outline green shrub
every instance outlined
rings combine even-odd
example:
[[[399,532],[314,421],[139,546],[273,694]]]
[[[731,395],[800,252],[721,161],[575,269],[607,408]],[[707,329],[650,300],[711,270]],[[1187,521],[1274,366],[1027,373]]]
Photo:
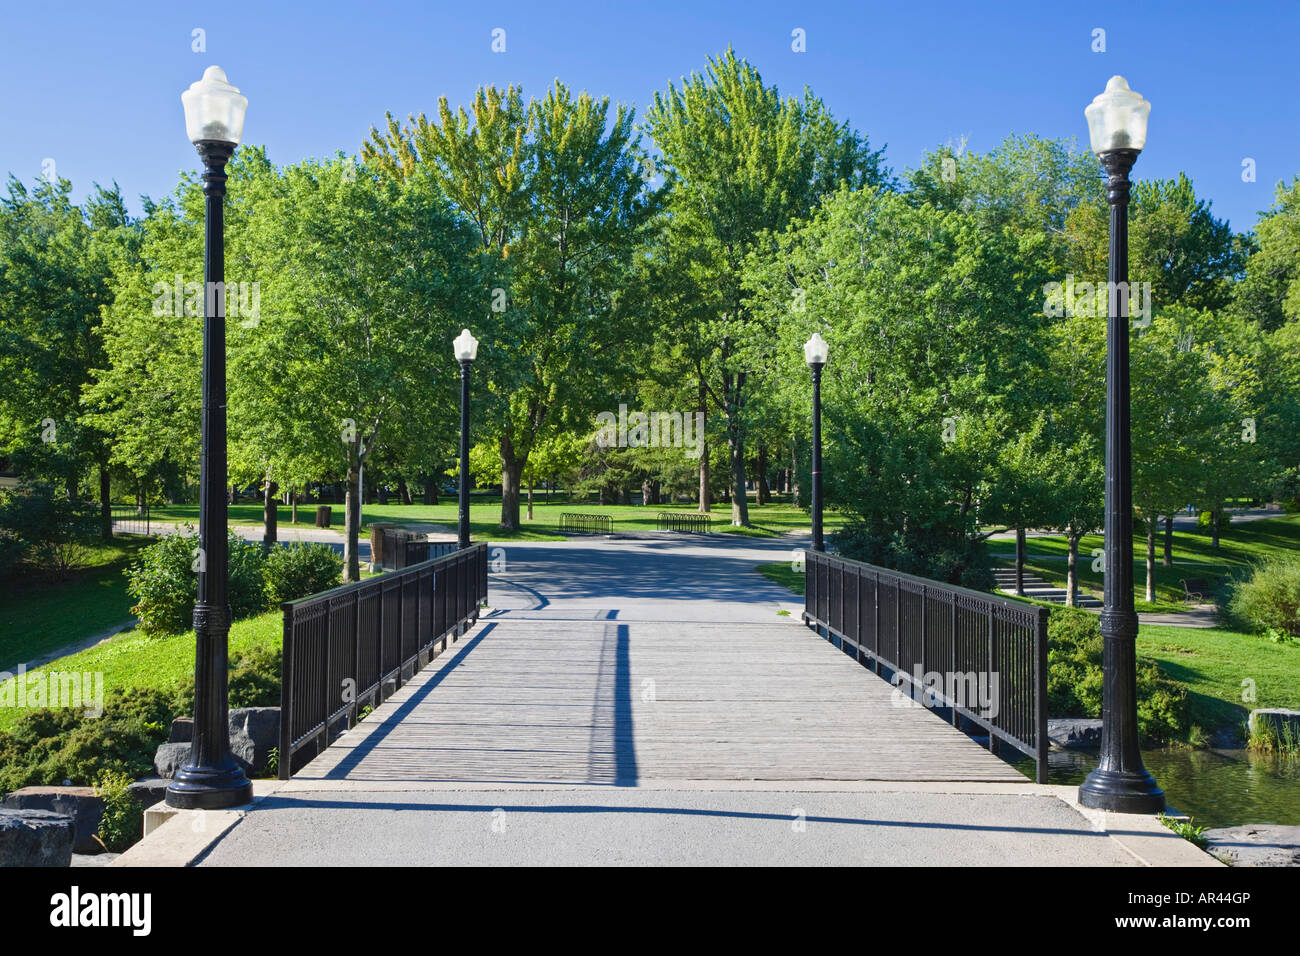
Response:
[[[82,712],[74,710],[46,710],[29,713],[8,733],[0,733],[0,793],[31,785],[60,785],[66,780],[75,785],[92,785],[109,771],[127,774],[133,779],[152,774],[153,758],[159,744],[166,741],[167,733],[138,719],[85,718]]]
[[[280,706],[282,655],[280,647],[268,648],[259,646],[234,656],[231,664],[229,684],[230,692],[230,707]]]
[[[194,568],[199,548],[199,536],[192,531],[166,536],[141,551],[135,563],[125,572],[128,578],[128,593],[137,600],[132,610],[140,619],[140,629],[149,634],[169,634],[181,632],[191,627],[194,606],[197,599],[197,574]],[[260,547],[231,533],[228,538],[228,598],[233,617],[237,619],[259,612],[264,606],[262,574],[263,556]]]
[[[267,555],[263,566],[264,590],[268,607],[274,609],[284,602],[304,597],[337,586],[341,581],[343,563],[341,556],[326,544],[314,543],[275,548]]]
[[[1230,614],[1246,629],[1283,641],[1300,641],[1300,556],[1284,555],[1267,560],[1257,565],[1249,579],[1235,585],[1228,603]]]
[[[98,529],[98,516],[94,506],[85,501],[68,499],[67,495],[45,482],[25,484],[19,489],[0,492],[0,576],[15,572],[21,564],[46,572],[64,572],[84,561],[83,543],[93,537]]]
[[[96,789],[105,804],[97,835],[100,842],[109,852],[122,852],[138,841],[142,835],[143,815],[141,807],[128,788],[133,779],[128,775],[109,770],[103,773],[96,784]]]
[[[1048,690],[1048,710],[1051,717],[1100,717],[1102,708],[1104,643],[1097,615],[1081,609],[1060,607],[1051,609],[1048,628],[1049,653]],[[1139,658],[1137,665],[1138,720],[1140,734],[1145,738],[1156,741],[1168,741],[1182,737],[1189,730],[1187,691],[1183,685],[1165,676],[1154,661]]]

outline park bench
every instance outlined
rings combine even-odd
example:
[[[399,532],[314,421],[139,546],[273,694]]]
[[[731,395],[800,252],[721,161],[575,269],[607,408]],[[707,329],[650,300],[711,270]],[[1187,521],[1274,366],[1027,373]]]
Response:
[[[1184,603],[1205,603],[1206,597],[1211,594],[1212,588],[1211,584],[1208,580],[1200,578],[1179,580],[1185,590]]]

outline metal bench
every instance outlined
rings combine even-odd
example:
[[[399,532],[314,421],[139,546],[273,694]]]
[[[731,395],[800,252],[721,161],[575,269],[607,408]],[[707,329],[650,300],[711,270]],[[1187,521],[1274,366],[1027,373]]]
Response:
[[[1209,580],[1198,578],[1180,580],[1185,592],[1184,603],[1205,603],[1205,599],[1212,589]]]

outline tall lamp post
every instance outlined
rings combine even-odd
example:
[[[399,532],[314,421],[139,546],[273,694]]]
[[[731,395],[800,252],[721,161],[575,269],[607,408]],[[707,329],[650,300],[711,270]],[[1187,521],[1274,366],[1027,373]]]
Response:
[[[459,505],[458,548],[463,549],[470,545],[469,505],[469,469],[468,465],[469,435],[470,368],[477,355],[478,342],[466,328],[453,342],[455,358],[460,362],[462,391],[461,398]]]
[[[823,534],[822,455],[821,442],[821,409],[820,388],[822,371],[827,361],[829,348],[818,332],[814,334],[804,346],[805,359],[812,373],[813,391],[813,406],[811,488],[812,551],[824,551]]]
[[[1079,801],[1084,807],[1131,813],[1157,813],[1165,808],[1164,794],[1142,764],[1138,738],[1135,645],[1138,625],[1133,596],[1128,259],[1128,233],[1129,173],[1146,140],[1150,104],[1130,88],[1122,76],[1114,76],[1086,110],[1092,148],[1107,173],[1110,222],[1106,394],[1104,606],[1099,624],[1103,635],[1103,724],[1099,765],[1079,787]]]
[[[242,136],[247,100],[227,79],[221,67],[209,66],[200,80],[182,94],[187,132],[204,164],[203,189],[205,196],[205,292],[201,429],[199,554],[197,601],[193,615],[196,644],[194,727],[189,761],[176,773],[166,792],[167,805],[180,808],[219,809],[250,802],[253,787],[230,751],[228,724],[228,638],[231,614],[228,601],[226,369],[223,210],[227,164]]]

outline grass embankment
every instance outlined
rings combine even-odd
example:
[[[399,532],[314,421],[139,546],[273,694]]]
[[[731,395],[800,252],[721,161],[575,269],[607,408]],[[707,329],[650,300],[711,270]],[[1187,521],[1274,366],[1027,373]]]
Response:
[[[470,501],[470,536],[484,540],[565,540],[558,532],[562,512],[610,515],[615,532],[656,531],[659,511],[697,513],[697,507],[688,503],[665,505],[600,505],[593,502],[535,499],[533,519],[528,519],[526,502],[521,502],[519,531],[506,533],[500,529],[500,497],[476,495]],[[751,500],[749,507],[751,528],[731,527],[731,506],[717,503],[711,507],[712,531],[759,537],[777,537],[791,531],[810,532],[808,513],[785,500],[758,506]],[[368,504],[362,508],[362,533],[368,533],[369,524],[380,521],[400,524],[439,524],[454,532],[459,514],[454,498],[437,505]],[[150,515],[154,521],[198,523],[198,505],[171,505],[155,508]],[[263,524],[262,504],[250,503],[228,506],[228,521],[233,525],[256,526]],[[292,509],[285,505],[278,506],[278,522],[285,527],[314,528],[316,505],[299,505],[299,522],[291,523]],[[343,530],[344,505],[332,503],[331,528]],[[842,515],[826,514],[824,524],[829,533],[843,524]]]
[[[116,692],[135,687],[170,690],[179,686],[184,679],[193,675],[195,660],[195,636],[193,631],[165,637],[148,637],[138,630],[130,630],[86,650],[59,659],[27,675],[29,680],[47,671],[104,673],[105,704],[112,700]],[[257,647],[278,648],[282,639],[282,613],[276,610],[232,623],[229,641],[230,655]],[[0,708],[0,730],[8,729],[28,711],[15,707]]]
[[[1212,549],[1210,531],[1176,531],[1173,536],[1173,566],[1163,566],[1163,527],[1157,537],[1155,579],[1157,601],[1150,605],[1143,600],[1146,582],[1146,541],[1144,529],[1139,529],[1133,538],[1135,593],[1138,611],[1168,612],[1185,610],[1184,591],[1179,579],[1206,579],[1221,593],[1225,579],[1245,575],[1255,563],[1280,553],[1300,551],[1300,514],[1229,524],[1222,529],[1219,550]],[[1064,537],[1028,537],[1026,544],[1026,570],[1061,588],[1065,586],[1068,543]],[[1092,570],[1095,550],[1103,548],[1102,535],[1089,535],[1080,540],[1078,566],[1080,591],[1101,598],[1103,575]],[[1014,555],[1014,540],[989,541],[989,549],[997,555]],[[1014,567],[1014,557],[995,557],[997,567]]]
[[[1154,660],[1165,675],[1188,688],[1188,722],[1211,734],[1223,730],[1236,731],[1244,742],[1246,722],[1250,709],[1274,707],[1300,708],[1300,645],[1274,643],[1261,636],[1221,628],[1205,629],[1141,624],[1136,646],[1140,657]],[[788,561],[761,565],[755,569],[764,576],[800,595],[805,593],[803,573],[793,571]]]
[[[60,579],[47,576],[14,577],[3,581],[4,598],[0,603],[0,670],[11,670],[18,664],[129,621],[133,602],[127,593],[124,571],[139,550],[149,542],[142,538],[120,536],[108,541],[97,541],[87,546],[85,566]]]

